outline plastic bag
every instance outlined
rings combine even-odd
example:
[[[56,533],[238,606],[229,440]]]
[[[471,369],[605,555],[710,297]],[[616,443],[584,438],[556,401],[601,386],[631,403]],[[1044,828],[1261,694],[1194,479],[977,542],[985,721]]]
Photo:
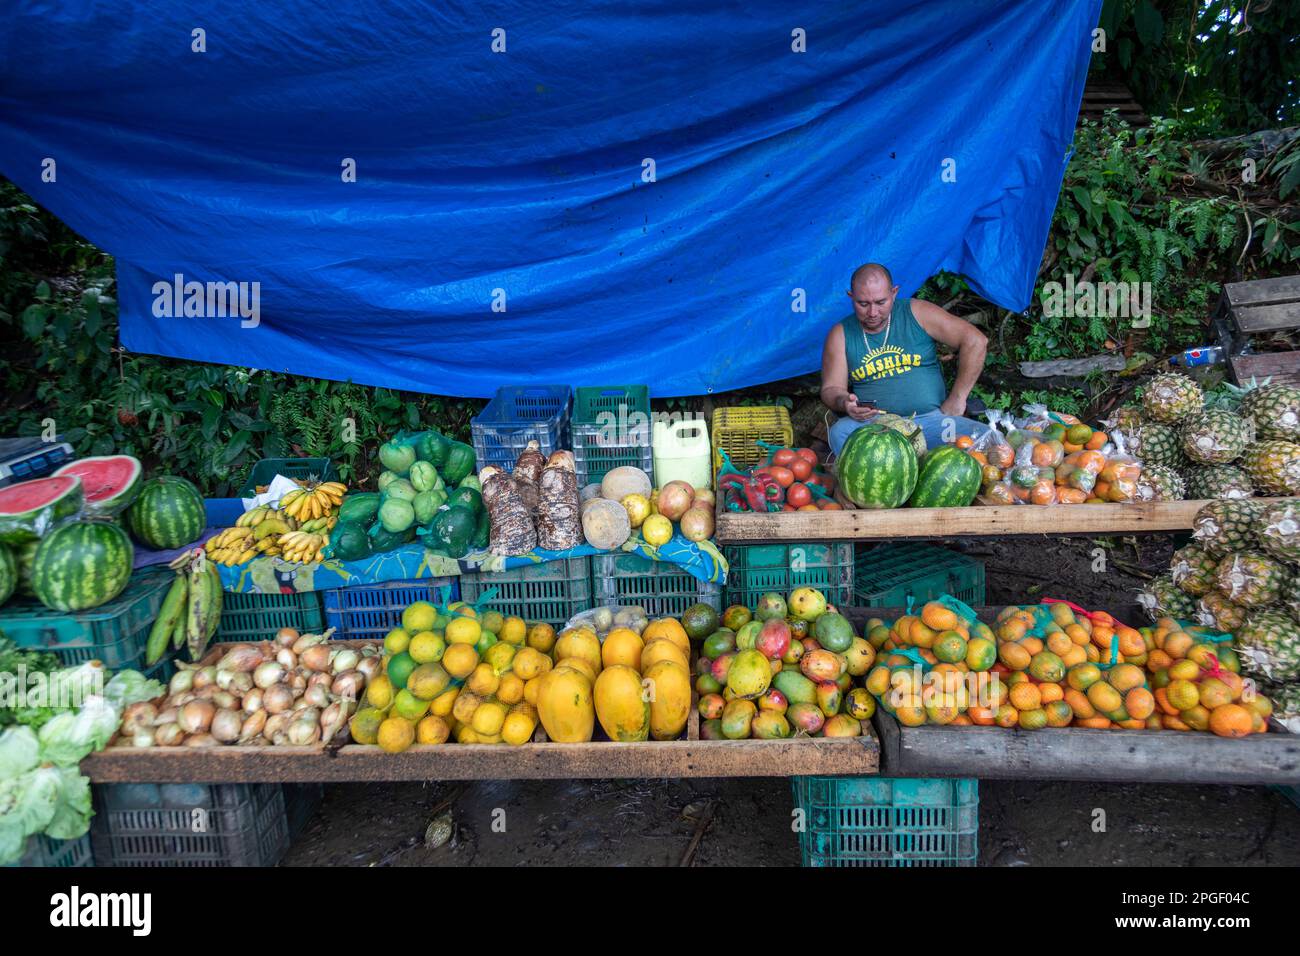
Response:
[[[973,441],[972,449],[981,453],[988,464],[1003,473],[1013,465],[1015,460],[1015,451],[1004,435],[1003,428],[1009,426],[1010,418],[1008,414],[999,410],[991,410],[985,414],[990,427]]]
[[[607,605],[581,612],[570,619],[565,626],[565,630],[586,627],[594,631],[602,640],[614,628],[629,628],[640,636],[649,622],[649,617],[645,607],[638,605],[621,606],[615,605]]]

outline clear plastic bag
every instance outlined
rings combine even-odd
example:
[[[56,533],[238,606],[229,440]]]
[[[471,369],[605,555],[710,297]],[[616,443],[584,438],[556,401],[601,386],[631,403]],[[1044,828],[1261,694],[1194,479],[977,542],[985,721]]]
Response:
[[[649,622],[649,616],[645,608],[639,605],[620,606],[608,605],[581,612],[573,617],[565,624],[565,630],[587,627],[594,631],[602,641],[609,631],[618,628],[629,628],[640,636]]]

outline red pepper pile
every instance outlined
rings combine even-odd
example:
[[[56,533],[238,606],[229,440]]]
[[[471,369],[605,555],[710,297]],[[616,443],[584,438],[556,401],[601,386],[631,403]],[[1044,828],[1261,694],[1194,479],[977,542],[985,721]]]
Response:
[[[731,473],[718,476],[717,486],[728,511],[774,512],[804,510],[833,510],[841,508],[831,497],[835,483],[834,476],[822,467],[815,452],[810,449],[777,448],[772,451],[767,460],[745,473]]]

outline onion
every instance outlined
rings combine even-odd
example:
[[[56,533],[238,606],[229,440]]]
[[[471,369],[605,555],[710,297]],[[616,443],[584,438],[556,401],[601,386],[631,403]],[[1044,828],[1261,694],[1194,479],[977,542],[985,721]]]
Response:
[[[267,661],[258,665],[253,674],[255,686],[264,689],[281,682],[285,674],[285,668],[277,661]]]
[[[124,709],[121,724],[122,733],[133,735],[144,729],[151,727],[155,723],[158,713],[156,708],[151,702],[136,702],[129,705]]]
[[[284,627],[279,630],[275,636],[275,642],[278,646],[292,648],[294,644],[299,638],[300,634],[295,628],[289,627]]]
[[[217,711],[212,721],[211,730],[212,736],[223,744],[233,743],[240,735],[243,722],[242,716],[238,711],[231,709],[222,709]]]
[[[242,708],[245,713],[251,714],[264,710],[264,693],[260,688],[251,690],[245,694],[242,700]]]
[[[307,686],[307,679],[304,673],[299,670],[289,677],[288,684],[296,697],[301,695],[305,690]]]
[[[292,720],[291,714],[286,712],[274,715],[268,718],[264,726],[262,734],[264,738],[273,742],[277,735],[282,735],[288,727]]]
[[[194,700],[198,699],[197,695],[191,691],[187,691],[176,695],[167,702],[170,705],[178,708]]]
[[[245,644],[236,644],[219,661],[216,666],[218,670],[225,670],[241,672],[253,671],[265,658],[262,652],[256,647]]]
[[[276,660],[288,670],[292,670],[298,666],[298,656],[289,648],[280,648],[276,655]]]
[[[221,692],[219,687],[214,683],[199,688],[193,692],[194,699],[211,700],[214,695]]]
[[[240,741],[241,745],[259,747],[266,747],[272,745],[271,741],[260,735],[251,738],[246,741]]]
[[[302,653],[300,658],[302,666],[310,671],[319,672],[329,671],[331,654],[328,645],[318,644],[308,648]]]
[[[218,742],[211,734],[205,733],[190,735],[183,741],[183,746],[190,747],[206,747],[219,746]]]
[[[254,738],[260,737],[268,721],[268,716],[265,710],[260,709],[248,715],[241,725],[239,736],[239,742],[243,744]]]
[[[168,691],[169,695],[174,695],[186,692],[192,689],[194,677],[194,668],[185,668],[177,671],[170,680],[168,686]]]
[[[240,697],[223,690],[219,690],[210,697],[214,704],[218,709],[231,710],[238,710],[240,707]]]
[[[314,684],[309,684],[303,695],[303,701],[315,708],[323,708],[329,705],[330,701],[330,697],[329,688],[319,683]]]
[[[155,719],[154,724],[155,727],[161,727],[167,724],[176,722],[178,717],[178,708],[174,706],[170,706],[160,712]]]
[[[297,709],[292,712],[292,722],[318,722],[321,715],[321,709],[310,706],[304,706]]]
[[[180,709],[178,721],[182,729],[188,734],[206,734],[209,729],[216,710],[211,702],[203,700],[196,700],[186,704]]]
[[[360,661],[360,654],[352,648],[342,648],[334,653],[331,657],[330,668],[333,673],[337,675],[356,669]]]
[[[356,700],[365,686],[365,678],[359,671],[351,670],[338,675],[331,686],[331,693],[338,697],[350,700]]]
[[[155,737],[151,730],[146,728],[138,731],[132,735],[132,746],[137,747],[152,747],[155,743]]]
[[[320,725],[314,720],[297,720],[290,725],[287,736],[291,745],[300,746],[307,746],[319,742],[320,738]]]
[[[225,690],[229,689],[234,677],[237,672],[228,670],[218,670],[216,678],[216,684],[220,689]]]
[[[271,744],[275,746],[284,746],[290,743],[286,732],[281,731],[274,734],[271,740]]]
[[[295,654],[302,655],[304,651],[323,642],[325,639],[323,635],[315,635],[310,634],[302,636],[292,644],[292,649]]]
[[[185,737],[184,732],[176,722],[171,722],[157,727],[154,734],[155,745],[163,747],[172,747],[180,745]]]
[[[321,731],[321,739],[326,742],[331,741],[345,725],[352,712],[353,706],[352,702],[344,701],[336,701],[325,708],[320,719]]]
[[[383,672],[383,667],[382,658],[375,656],[364,656],[357,666],[357,670],[365,676],[367,683],[373,680]]]
[[[294,694],[288,686],[283,684],[275,684],[265,690],[263,694],[264,708],[273,716],[290,710],[294,702]]]
[[[233,693],[242,695],[246,693],[254,687],[254,683],[252,674],[247,672],[240,672],[232,675],[230,685],[227,689]]]
[[[214,685],[216,677],[216,668],[212,666],[198,668],[194,673],[193,687],[196,691],[204,687]]]

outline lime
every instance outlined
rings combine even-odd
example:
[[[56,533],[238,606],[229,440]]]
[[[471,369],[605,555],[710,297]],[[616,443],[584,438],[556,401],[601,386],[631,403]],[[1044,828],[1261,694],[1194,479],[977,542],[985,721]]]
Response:
[[[411,634],[423,631],[433,630],[438,611],[431,602],[425,601],[417,601],[406,608],[402,615],[402,627]]]
[[[434,631],[423,631],[415,635],[411,640],[407,652],[419,664],[437,662],[442,658],[446,646],[443,636]]]
[[[393,710],[396,715],[412,722],[417,721],[427,713],[429,706],[429,701],[418,698],[409,689],[402,689],[395,695]]]
[[[387,675],[393,687],[400,690],[405,688],[410,674],[418,665],[412,656],[404,651],[390,658],[387,667]]]

